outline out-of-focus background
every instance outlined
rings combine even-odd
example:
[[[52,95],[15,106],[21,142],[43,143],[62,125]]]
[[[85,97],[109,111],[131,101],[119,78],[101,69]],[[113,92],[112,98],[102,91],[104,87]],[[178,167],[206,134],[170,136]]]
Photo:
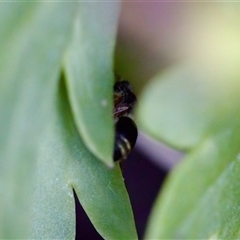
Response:
[[[191,8],[195,7],[188,4],[182,3],[150,2],[137,2],[123,2],[122,6],[122,10],[119,21],[119,28],[116,49],[115,60],[116,72],[130,81],[135,91],[139,98],[143,89],[146,84],[154,75],[177,62],[181,55],[178,36],[182,34],[185,17],[186,13],[191,11]],[[147,156],[161,168],[168,170],[183,157],[183,153],[175,150],[160,142],[153,139],[140,131],[136,147],[137,150]]]
[[[144,115],[141,106],[137,107],[136,122],[140,123],[139,136],[135,149],[126,162],[122,163],[123,174],[133,207],[139,237],[142,238],[150,211],[155,198],[168,171],[184,157],[184,152],[201,140],[211,122],[212,114],[219,114],[230,109],[226,100],[224,105],[220,105],[218,100],[222,100],[222,92],[225,97],[232,97],[234,85],[238,88],[237,80],[240,56],[240,33],[238,29],[240,20],[240,4],[225,2],[173,2],[141,2],[133,1],[127,2],[123,1],[116,47],[115,62],[116,72],[124,78],[130,81],[138,97],[140,106],[145,90],[155,77],[166,74],[172,76],[173,69],[183,67],[187,71],[194,68],[193,84],[186,83],[183,76],[183,84],[179,83],[176,89],[181,88],[181,100],[186,103],[190,100],[185,96],[195,88],[198,83],[197,76],[202,75],[200,87],[196,95],[196,102],[191,106],[182,110],[174,91],[166,94],[172,95],[173,101],[163,103],[157,102],[150,107],[149,114]],[[156,120],[156,126],[160,126],[156,135],[150,127],[142,128],[150,117],[155,117],[154,108],[158,112],[159,105],[170,104]],[[85,224],[79,219],[77,225],[81,232],[85,229]],[[86,239],[97,239],[97,235],[92,236],[86,233]],[[185,114],[185,110],[192,113],[191,117]],[[212,101],[210,107],[206,108],[208,101]],[[147,133],[155,137],[155,139],[148,137]],[[179,150],[169,147],[176,146]],[[77,211],[83,211],[77,206]],[[169,99],[168,95],[162,99]],[[234,79],[229,82],[225,79]],[[166,134],[163,129],[168,129]],[[172,127],[172,132],[168,130]]]

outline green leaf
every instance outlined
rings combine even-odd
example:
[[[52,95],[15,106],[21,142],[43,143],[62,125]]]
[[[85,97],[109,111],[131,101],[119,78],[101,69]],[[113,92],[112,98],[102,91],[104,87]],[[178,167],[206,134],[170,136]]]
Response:
[[[188,149],[193,147],[200,143],[205,138],[213,132],[222,127],[226,117],[237,109],[234,103],[238,97],[239,84],[238,80],[238,73],[232,76],[218,75],[214,75],[202,67],[197,67],[192,64],[184,64],[171,68],[164,73],[159,74],[154,77],[143,93],[139,102],[137,111],[139,126],[156,138],[164,141],[180,149]],[[224,79],[228,77],[228,82]],[[223,99],[229,100],[223,102]]]
[[[239,239],[239,205],[240,201],[239,184],[239,168],[240,116],[239,112],[240,104],[240,73],[239,69],[240,55],[239,6],[222,4],[208,5],[195,8],[192,5],[178,11],[177,29],[181,29],[170,36],[169,42],[163,48],[162,42],[157,46],[155,40],[155,54],[160,49],[166,49],[169,54],[166,58],[177,60],[178,66],[169,69],[164,73],[159,74],[153,79],[148,79],[149,84],[143,92],[139,101],[137,114],[139,127],[156,138],[161,140],[175,147],[186,151],[186,157],[169,176],[156,202],[151,214],[147,232],[146,239]]]
[[[240,212],[239,207],[239,201],[240,197],[239,184],[240,179],[239,174],[240,166],[239,155],[240,151],[239,146],[240,137],[239,130],[240,125],[239,120],[229,123],[229,126],[202,143],[196,150],[189,154],[181,165],[172,172],[161,194],[157,200],[153,209],[151,218],[146,236],[146,239],[156,238],[181,239],[236,239],[240,238],[239,217]]]
[[[88,26],[91,33],[86,35],[90,40],[93,33],[98,33],[98,25],[94,25],[95,18],[91,13],[98,13],[99,4],[45,3],[12,3],[0,5],[0,32],[2,37],[0,41],[0,114],[1,118],[0,141],[0,238],[18,238],[71,239],[75,238],[75,213],[73,193],[74,188],[81,203],[93,224],[102,236],[107,239],[137,239],[131,207],[119,166],[115,166],[110,170],[95,157],[84,144],[76,126],[80,121],[77,116],[73,117],[74,107],[70,106],[67,98],[71,98],[72,91],[66,92],[64,79],[59,82],[63,61],[71,67],[74,62],[69,63],[66,56],[71,53],[73,46],[71,40],[76,41],[76,26],[86,26],[87,22],[93,22]],[[90,110],[97,113],[94,122],[99,128],[91,138],[99,139],[99,134],[103,134],[102,128],[107,131],[105,144],[111,144],[102,151],[107,157],[108,162],[112,162],[113,122],[112,112],[113,92],[111,74],[112,59],[110,53],[113,48],[117,17],[114,11],[111,20],[106,28],[109,32],[109,42],[104,40],[106,36],[102,32],[98,42],[94,42],[94,48],[103,47],[104,52],[110,52],[101,59],[96,59],[93,67],[89,67],[88,73],[93,70],[103,76],[102,71],[107,80],[102,81],[103,85],[95,84],[96,78],[90,79],[87,87],[93,95],[90,102],[80,102],[73,102],[77,105],[89,103]],[[107,104],[104,113],[106,122],[98,118],[101,114],[97,102],[102,97],[107,100],[102,106]],[[87,115],[83,126],[91,129],[92,119],[85,108],[83,112]],[[113,13],[103,10],[101,16],[102,24]],[[86,83],[80,74],[80,81],[76,83],[80,89],[84,88]],[[88,53],[84,38],[80,48]],[[86,63],[81,60],[79,67],[84,69]],[[116,10],[118,5],[110,4]],[[99,91],[104,85],[104,91]],[[66,86],[72,85],[67,82]],[[90,60],[88,64],[94,63]]]
[[[75,10],[74,5],[70,3],[66,4],[56,3],[1,3],[0,14],[0,44],[0,116],[1,120],[0,135],[0,232],[0,238],[28,238],[30,229],[30,212],[31,198],[34,187],[35,180],[36,162],[35,160],[38,147],[43,128],[48,122],[51,117],[49,110],[49,102],[53,97],[61,66],[62,55],[71,34],[71,27]]]
[[[113,74],[113,47],[114,47],[119,11],[119,3],[113,3],[96,2],[92,3],[84,3],[80,5],[78,18],[75,23],[73,40],[66,58],[65,64],[67,80],[67,87],[75,121],[85,143],[92,152],[101,160],[106,164],[112,168],[113,164],[112,158],[113,154],[114,125],[112,116],[113,108],[113,93],[108,90],[113,88],[114,77]]]
[[[240,92],[239,71],[233,72],[231,76],[220,73],[214,75],[203,67],[195,67],[191,64],[171,69],[165,74],[158,75],[147,89],[139,103],[138,115],[141,126],[154,135],[179,148],[189,148],[186,157],[183,161],[170,175],[160,195],[156,201],[151,216],[146,235],[146,239],[209,239],[213,238],[224,239],[235,239],[239,237],[239,201],[240,197],[239,186],[239,169],[240,115],[238,110],[240,106],[239,90]]]
[[[185,64],[180,64],[176,67],[168,70],[165,74],[159,74],[147,88],[139,102],[138,116],[140,125],[149,133],[177,148],[187,150],[185,158],[170,175],[154,205],[146,233],[146,239],[236,239],[240,238],[239,203],[240,196],[239,187],[239,168],[240,116],[239,112],[240,104],[240,74],[239,69],[240,53],[239,14],[225,15],[214,8],[204,15],[204,19],[192,17],[190,23],[195,28],[189,28],[189,39],[182,46]]]
[[[34,223],[34,233],[33,238],[44,238],[48,239],[57,238],[73,238],[75,233],[74,214],[74,202],[72,188],[74,188],[79,198],[80,202],[97,230],[106,239],[137,239],[136,235],[132,213],[128,196],[122,178],[121,171],[118,165],[111,170],[97,160],[89,151],[83,143],[74,124],[65,89],[62,83],[59,89],[59,93],[52,105],[52,117],[45,131],[43,138],[38,160],[38,178],[40,182],[35,192],[35,211],[38,213]]]

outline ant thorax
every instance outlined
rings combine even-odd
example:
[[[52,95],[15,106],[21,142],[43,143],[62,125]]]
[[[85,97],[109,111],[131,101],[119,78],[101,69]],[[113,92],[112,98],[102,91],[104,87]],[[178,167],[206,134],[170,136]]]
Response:
[[[136,102],[136,97],[132,90],[132,88],[128,81],[125,80],[120,82],[115,83],[114,88],[114,116],[115,120],[118,120],[119,118],[120,117],[129,115],[133,109],[134,106]]]

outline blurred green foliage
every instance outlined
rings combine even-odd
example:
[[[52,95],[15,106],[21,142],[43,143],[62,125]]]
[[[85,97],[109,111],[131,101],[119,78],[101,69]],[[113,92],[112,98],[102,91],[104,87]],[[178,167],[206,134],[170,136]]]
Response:
[[[239,4],[213,3],[199,4],[189,3],[181,6],[176,12],[175,27],[176,31],[165,45],[157,44],[158,37],[152,40],[150,45],[145,45],[146,49],[156,49],[155,53],[161,49],[171,47],[168,51],[174,61],[152,73],[153,77],[146,79],[146,86],[142,90],[136,113],[139,128],[154,137],[174,147],[185,151],[186,155],[182,162],[172,171],[157,199],[153,208],[146,234],[146,239],[239,239],[240,235],[239,207],[240,193],[239,189],[240,117],[239,111],[240,107],[240,34],[239,27],[240,21]],[[151,64],[151,58],[141,57],[147,61],[146,68]],[[155,27],[156,31],[167,33],[169,31]],[[170,8],[176,6],[164,4]],[[162,37],[164,33],[159,33]]]

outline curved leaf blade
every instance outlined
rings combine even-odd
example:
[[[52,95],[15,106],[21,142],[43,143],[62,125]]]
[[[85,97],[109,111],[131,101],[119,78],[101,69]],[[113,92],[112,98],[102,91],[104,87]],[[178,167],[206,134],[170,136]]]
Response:
[[[30,230],[29,224],[32,219],[32,237],[37,238],[73,238],[75,231],[73,198],[72,193],[73,184],[81,200],[81,192],[88,194],[82,201],[85,208],[99,232],[107,238],[137,238],[129,201],[118,166],[112,172],[96,161],[84,146],[73,123],[70,110],[65,105],[67,98],[59,99],[56,90],[63,52],[71,35],[73,21],[76,5],[72,4],[30,3],[26,6],[22,3],[15,5],[11,3],[11,6],[7,4],[2,9],[0,30],[5,36],[0,39],[1,43],[0,75],[2,80],[0,90],[1,132],[1,185],[1,214],[0,219],[1,225],[0,234],[1,238],[28,238]],[[95,180],[83,178],[81,182],[78,178],[80,158],[83,150],[86,157],[96,169],[94,173]],[[99,187],[101,191],[99,204],[93,206],[86,201],[92,197],[91,193],[95,190],[97,177],[100,171],[105,177],[99,179]],[[17,29],[9,33],[5,26],[6,21]],[[99,211],[102,207],[104,211],[104,222],[99,221]],[[82,182],[86,186],[92,186],[89,191],[79,183]],[[33,199],[35,200],[32,211],[30,209]],[[35,188],[35,194],[32,200],[32,192]],[[77,167],[69,169],[71,164]],[[41,148],[37,154],[39,144]],[[70,159],[76,163],[69,163]],[[5,14],[13,12],[13,15]],[[86,163],[86,169],[90,169]],[[106,228],[106,222],[110,228]],[[11,45],[10,49],[5,47]],[[111,188],[116,195],[112,193]]]
[[[239,69],[240,53],[239,9],[234,5],[228,6],[219,4],[218,6],[204,6],[200,9],[191,9],[194,11],[184,11],[184,27],[179,25],[182,31],[176,35],[178,50],[173,50],[173,56],[177,56],[179,62],[185,62],[176,69],[172,69],[165,75],[158,75],[143,95],[142,101],[139,105],[139,121],[145,130],[156,137],[176,147],[189,150],[184,161],[171,173],[162,193],[155,204],[147,231],[146,238],[164,239],[234,239],[239,238],[239,163],[240,117],[239,113],[240,103],[240,73]]]
[[[0,24],[1,41],[0,48],[0,115],[1,119],[0,136],[0,213],[0,238],[29,238],[31,216],[30,209],[32,201],[32,191],[34,188],[36,165],[35,158],[42,131],[50,116],[48,103],[52,99],[61,65],[62,55],[70,36],[71,30],[72,18],[75,10],[73,4],[64,5],[60,3],[1,3],[0,14],[1,19]]]
[[[204,67],[194,66],[194,64],[183,64],[169,69],[164,73],[157,74],[144,91],[139,101],[137,112],[138,121],[141,128],[156,138],[166,142],[177,148],[184,149],[189,149],[197,145],[205,138],[221,127],[224,122],[231,112],[237,111],[234,103],[238,97],[238,91],[240,88],[240,83],[235,79],[238,79],[238,74],[233,77],[228,77],[228,81],[226,81],[227,76],[224,73],[220,76],[207,71]],[[229,100],[223,102],[223,99]]]
[[[66,57],[65,66],[67,83],[67,87],[75,121],[85,143],[94,154],[107,165],[113,167],[112,155],[113,155],[114,126],[112,114],[113,108],[113,53],[113,49],[115,41],[117,23],[120,5],[116,2],[107,3],[101,2],[95,2],[93,3],[81,3],[79,9],[78,18],[75,23],[74,37],[72,44]]]
[[[56,232],[65,230],[64,238],[73,238],[75,232],[73,200],[72,191],[72,187],[74,188],[82,205],[93,224],[99,233],[106,239],[137,239],[131,207],[123,181],[120,168],[116,166],[111,170],[97,160],[88,150],[79,136],[78,131],[75,126],[69,104],[68,104],[66,91],[62,83],[61,85],[58,97],[52,105],[52,113],[54,116],[46,129],[46,134],[43,139],[43,146],[38,161],[40,165],[47,164],[49,168],[47,176],[44,168],[39,172],[47,179],[41,179],[41,187],[36,190],[36,199],[42,195],[42,188],[46,195],[49,191],[49,195],[61,197],[52,202],[52,197],[46,199],[45,203],[37,205],[38,209],[42,214],[35,219],[35,234],[33,237],[55,238],[60,235]],[[49,231],[49,223],[52,229]],[[44,228],[38,228],[43,224]]]
[[[236,239],[240,237],[239,230],[239,201],[240,197],[239,184],[239,170],[240,166],[239,159],[239,134],[239,122],[236,121],[214,136],[205,141],[198,149],[189,154],[185,160],[171,175],[161,195],[157,200],[154,207],[146,236],[146,239],[153,238],[160,238],[183,239],[191,238],[198,239],[211,239],[213,236],[218,239]]]
[[[68,149],[64,143],[65,138],[63,136],[67,135],[68,128],[65,129],[61,127],[64,120],[58,117],[54,111],[53,105],[57,106],[63,103],[57,99],[57,95],[56,93],[55,102],[48,102],[52,106],[51,117],[43,132],[37,158],[37,170],[35,176],[35,186],[33,194],[33,199],[31,219],[31,239],[75,239],[75,205],[71,183],[69,179],[69,160]],[[63,126],[67,127],[67,123]]]
[[[160,98],[164,97],[165,102],[174,103],[170,106],[170,110],[161,108],[165,103],[160,104],[160,111],[163,113],[169,113],[159,118],[165,119],[165,127],[174,129],[172,137],[170,143],[182,148],[181,137],[183,142],[185,137],[195,137],[196,141],[190,141],[185,146],[189,148],[194,146],[177,169],[173,171],[162,193],[156,202],[150,220],[146,236],[146,238],[160,238],[181,239],[191,238],[210,239],[211,237],[224,238],[228,237],[233,238],[238,235],[239,229],[238,212],[237,208],[239,200],[238,182],[239,178],[237,172],[239,167],[238,159],[240,134],[239,129],[239,122],[240,116],[238,112],[240,105],[239,91],[240,87],[238,79],[239,73],[237,72],[230,77],[225,81],[226,75],[222,73],[222,78],[211,75],[211,78],[204,77],[199,84],[186,84],[193,79],[183,78],[179,70],[173,79],[169,78],[170,83],[158,81],[152,85],[158,84],[159,95],[154,97]],[[160,130],[163,138],[170,140],[167,130]],[[201,75],[204,71],[201,69],[196,68],[195,76],[207,76],[207,74]],[[190,123],[186,121],[179,122],[179,116],[185,119],[190,119]],[[201,124],[205,117],[207,124],[203,128]],[[166,119],[171,119],[175,124],[168,124]],[[189,85],[192,91],[185,91]],[[185,125],[183,129],[179,129],[182,123]],[[156,120],[160,115],[155,117],[154,121],[158,124]],[[203,92],[199,94],[199,87]],[[191,125],[195,121],[193,130]],[[176,96],[171,96],[172,91]],[[174,97],[177,96],[178,102]],[[199,107],[198,101],[202,107]],[[181,93],[184,92],[187,96]],[[169,74],[168,77],[173,75]]]
[[[165,102],[159,104],[160,108],[153,113],[154,118],[149,118],[148,122],[144,121],[144,125],[155,124],[158,134],[162,133],[161,137],[177,147],[184,148],[191,148],[184,162],[173,172],[168,181],[161,196],[157,199],[148,228],[146,238],[161,238],[180,239],[192,238],[209,239],[213,237],[222,238],[238,236],[239,229],[238,212],[237,208],[239,200],[238,181],[237,169],[239,168],[238,163],[239,142],[240,138],[239,125],[240,116],[238,112],[240,105],[239,91],[240,87],[238,71],[232,72],[230,76],[220,69],[217,75],[197,66],[193,78],[183,77],[181,71],[171,74],[162,82],[158,78],[154,84],[156,90],[155,95],[146,105],[160,100]],[[160,126],[158,119],[163,119],[165,126]],[[200,80],[195,82],[196,76],[200,76]],[[171,124],[166,121],[170,120]]]

